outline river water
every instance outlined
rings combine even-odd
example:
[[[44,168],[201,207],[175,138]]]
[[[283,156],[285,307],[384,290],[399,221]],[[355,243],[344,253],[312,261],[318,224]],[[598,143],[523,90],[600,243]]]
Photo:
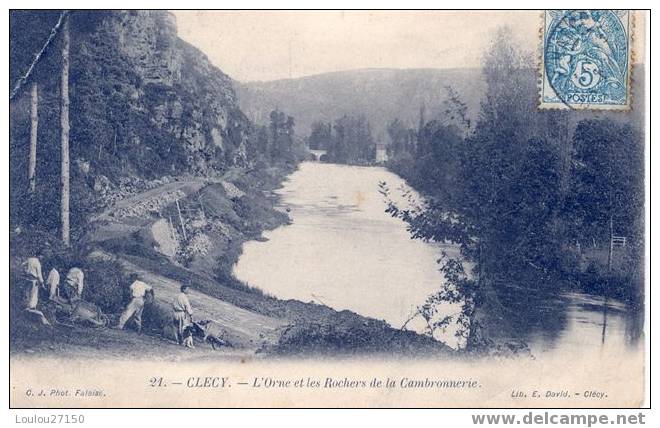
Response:
[[[246,242],[234,272],[237,278],[278,298],[320,303],[338,310],[346,309],[370,317],[384,320],[399,329],[430,294],[439,289],[443,281],[437,262],[443,250],[456,255],[455,247],[412,240],[405,224],[384,212],[386,205],[377,185],[381,180],[386,182],[396,200],[404,201],[401,188],[406,183],[401,178],[381,167],[361,167],[309,162],[304,162],[287,180],[279,191],[281,208],[288,210],[292,223],[264,233],[266,240]],[[527,340],[534,353],[567,348],[573,350],[611,346],[615,349],[635,337],[636,331],[623,303],[577,293],[557,294],[549,297],[523,296],[517,291],[502,296],[502,303],[513,324],[519,327],[519,338]],[[437,338],[454,347],[458,345],[452,328]],[[409,329],[423,332],[424,324],[419,317],[407,325]],[[456,307],[447,306],[442,309],[442,315],[456,312]]]

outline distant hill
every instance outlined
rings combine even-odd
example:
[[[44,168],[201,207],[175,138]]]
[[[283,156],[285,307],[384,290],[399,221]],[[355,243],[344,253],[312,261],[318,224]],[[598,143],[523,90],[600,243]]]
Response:
[[[443,102],[447,97],[445,86],[451,85],[468,107],[468,113],[474,124],[479,112],[480,104],[487,87],[480,68],[461,69],[363,69],[328,73],[293,79],[286,79],[263,82],[233,82],[240,108],[254,123],[268,124],[270,111],[278,107],[295,118],[297,135],[303,137],[309,135],[311,124],[317,120],[331,121],[345,114],[364,114],[371,124],[374,137],[386,140],[386,128],[388,123],[397,117],[412,126],[418,126],[420,106],[425,104],[427,121],[439,116]],[[644,120],[644,69],[637,64],[633,68],[633,106],[630,112],[607,112],[595,110],[576,111],[571,116],[572,125],[583,119],[600,118],[606,117],[618,121],[629,121],[642,131]],[[536,79],[537,69],[529,69],[529,79]]]
[[[270,111],[278,107],[295,118],[297,135],[308,136],[312,122],[319,120],[333,120],[345,114],[364,114],[371,124],[374,136],[384,139],[387,124],[396,117],[413,126],[417,126],[421,104],[426,105],[426,119],[430,120],[439,113],[442,103],[447,97],[445,86],[450,85],[468,106],[470,117],[476,118],[485,85],[480,69],[362,69],[321,74],[293,79],[286,79],[264,82],[234,83],[240,108],[253,122],[264,124],[268,122]]]

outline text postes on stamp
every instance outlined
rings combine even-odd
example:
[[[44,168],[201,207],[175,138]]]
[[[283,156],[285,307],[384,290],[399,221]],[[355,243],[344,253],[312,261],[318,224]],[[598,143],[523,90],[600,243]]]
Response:
[[[630,82],[631,64],[631,34],[632,30],[631,15],[628,10],[547,10],[544,14],[541,66],[542,81],[540,99],[540,108],[596,109],[605,110],[626,110],[630,108],[631,100]]]

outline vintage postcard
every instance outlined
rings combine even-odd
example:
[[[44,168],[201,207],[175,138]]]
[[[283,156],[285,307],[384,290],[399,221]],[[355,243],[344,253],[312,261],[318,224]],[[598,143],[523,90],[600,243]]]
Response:
[[[9,42],[9,194],[10,408],[148,408],[305,407],[636,408],[648,406],[648,234],[646,180],[647,12],[628,10],[469,11],[301,10],[11,10]]]

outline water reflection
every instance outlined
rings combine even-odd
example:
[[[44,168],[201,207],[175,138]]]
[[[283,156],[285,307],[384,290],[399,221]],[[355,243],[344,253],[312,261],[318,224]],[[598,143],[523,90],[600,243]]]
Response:
[[[234,271],[235,275],[242,280],[280,298],[319,302],[338,310],[348,309],[366,316],[384,320],[399,329],[420,304],[440,288],[444,279],[438,269],[437,261],[443,249],[457,255],[456,247],[413,241],[403,222],[386,214],[383,198],[378,192],[378,181],[386,181],[392,191],[405,183],[401,178],[382,168],[348,166],[305,162],[288,179],[280,191],[282,206],[289,209],[292,223],[266,233],[267,242],[248,241]],[[491,334],[526,340],[535,354],[551,350],[580,351],[586,347],[618,349],[639,339],[641,329],[640,312],[617,301],[577,293],[543,292],[508,286],[498,288],[489,311]],[[438,337],[450,346],[458,345],[453,329]],[[423,332],[426,324],[421,320],[407,324],[410,329]],[[445,307],[441,316],[458,311],[456,307]]]
[[[503,308],[506,321],[510,328],[501,330],[526,341],[534,354],[559,349],[570,352],[580,352],[589,349],[598,349],[615,352],[631,346],[637,346],[643,325],[643,312],[632,304],[628,304],[612,299],[575,292],[554,293],[536,290],[527,290],[517,287],[502,287],[497,293]]]
[[[421,303],[441,286],[443,279],[436,261],[441,256],[442,246],[411,239],[405,223],[385,213],[386,204],[378,188],[379,181],[387,181],[393,191],[405,183],[402,179],[382,168],[345,166],[304,162],[289,178],[280,192],[282,205],[288,208],[292,223],[264,234],[268,242],[247,242],[233,273],[240,279],[281,298],[322,303],[338,310],[348,309],[373,318],[384,320],[399,329]],[[410,329],[421,332],[426,328],[424,324],[410,323]]]

